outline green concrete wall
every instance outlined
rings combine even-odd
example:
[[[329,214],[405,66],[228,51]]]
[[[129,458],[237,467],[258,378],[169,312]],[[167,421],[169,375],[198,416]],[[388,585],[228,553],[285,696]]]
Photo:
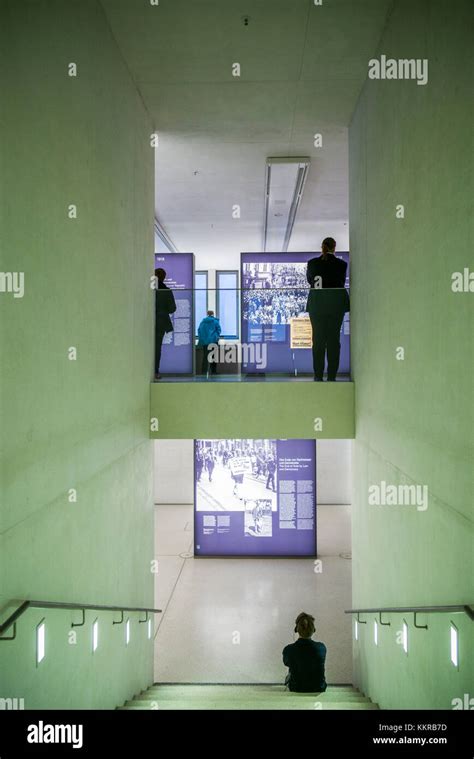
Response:
[[[469,0],[396,1],[375,57],[428,58],[430,79],[425,87],[413,81],[366,81],[350,127],[350,188],[352,356],[355,385],[356,440],[354,444],[353,607],[428,605],[474,603],[473,528],[473,490],[474,406],[473,293],[454,293],[451,289],[452,274],[472,265],[472,102],[469,30],[472,26],[472,4]],[[430,630],[413,630],[413,618],[408,618],[410,647],[407,657],[395,640],[403,620],[393,615],[391,627],[382,627],[380,646],[373,644],[373,620],[361,628],[361,640],[354,644],[356,684],[383,708],[452,708],[452,699],[474,692],[474,624],[465,616],[449,615],[419,618]],[[369,506],[367,488],[382,481],[392,484],[414,483],[428,486],[428,507],[424,512],[412,506]],[[458,672],[449,661],[449,620],[459,625],[461,658]],[[396,205],[405,205],[405,219],[396,219]],[[405,348],[405,360],[396,360],[397,347]]]
[[[149,139],[152,126],[109,28],[100,3],[95,0],[2,1],[3,96],[2,123],[2,271],[25,272],[24,298],[0,293],[2,332],[2,463],[1,604],[20,598],[153,607],[153,583],[150,567],[153,549],[152,454],[148,428],[149,384],[152,368],[153,303],[149,283],[153,246],[153,156]],[[1,697],[25,698],[25,708],[112,708],[152,682],[152,643],[147,641],[145,627],[132,615],[131,644],[125,648],[123,626],[112,625],[112,615],[88,613],[85,628],[77,628],[77,645],[67,643],[71,620],[80,621],[79,613],[30,611],[19,621],[16,642],[0,642]],[[47,657],[36,669],[34,627],[43,616],[47,622]],[[100,648],[91,655],[91,624],[96,615],[100,620]],[[74,79],[66,74],[69,62],[77,62],[78,74]],[[68,219],[68,204],[77,204],[78,219]],[[68,349],[77,347],[77,361],[68,360]],[[77,488],[77,503],[69,502],[68,492]]]
[[[305,382],[217,382],[210,381],[199,383],[167,382],[151,383],[150,436],[158,439],[227,438],[277,438],[352,439],[354,435],[354,384],[350,382],[323,383]]]

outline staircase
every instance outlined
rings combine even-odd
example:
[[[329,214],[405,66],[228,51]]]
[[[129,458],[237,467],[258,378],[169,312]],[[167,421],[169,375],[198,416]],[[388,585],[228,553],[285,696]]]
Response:
[[[362,710],[379,709],[376,705],[350,685],[329,686],[324,693],[316,694],[296,693],[288,692],[282,684],[248,684],[244,685],[222,684],[155,684],[126,704],[121,709],[146,710],[302,710]]]

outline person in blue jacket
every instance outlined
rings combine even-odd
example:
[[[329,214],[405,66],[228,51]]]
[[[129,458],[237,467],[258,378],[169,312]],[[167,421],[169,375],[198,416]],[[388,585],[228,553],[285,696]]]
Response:
[[[212,349],[217,347],[221,333],[221,328],[219,320],[215,317],[213,311],[209,310],[206,317],[201,322],[198,329],[198,345],[202,347],[203,351],[202,366],[202,374],[207,374],[208,371],[213,374],[217,374],[217,366],[216,362],[211,360],[209,355]]]

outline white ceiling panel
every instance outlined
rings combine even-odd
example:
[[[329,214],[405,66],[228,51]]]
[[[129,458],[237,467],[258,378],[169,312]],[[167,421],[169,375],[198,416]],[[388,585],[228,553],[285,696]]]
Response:
[[[348,194],[347,129],[367,72],[367,61],[374,56],[392,0],[323,0],[323,6],[315,6],[313,0],[165,0],[152,7],[147,0],[102,0],[110,26],[161,139],[156,154],[156,214],[179,250],[194,250],[200,259],[224,267],[235,266],[241,250],[260,250],[263,226],[265,161],[268,156],[310,155],[311,166],[289,249],[307,250],[319,245],[321,230],[337,228],[344,233],[348,217]],[[241,205],[241,219],[232,219],[232,205]],[[241,77],[232,77],[232,63],[241,64]],[[314,134],[322,134],[323,148],[314,147]],[[249,16],[248,26],[243,25],[243,16]]]

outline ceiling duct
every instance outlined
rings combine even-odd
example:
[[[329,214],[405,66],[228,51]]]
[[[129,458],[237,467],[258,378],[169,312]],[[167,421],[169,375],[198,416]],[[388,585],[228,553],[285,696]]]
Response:
[[[265,189],[265,207],[263,245],[263,251],[285,252],[288,248],[296,216],[301,200],[309,168],[310,158],[297,156],[295,157],[268,157],[266,164]]]

